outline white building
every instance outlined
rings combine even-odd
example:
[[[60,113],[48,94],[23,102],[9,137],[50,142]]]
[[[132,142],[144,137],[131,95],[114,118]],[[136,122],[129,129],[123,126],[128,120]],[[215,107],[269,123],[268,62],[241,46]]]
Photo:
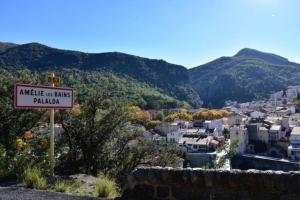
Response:
[[[167,142],[170,143],[178,143],[180,139],[181,137],[182,139],[183,133],[182,129],[179,129],[177,130],[176,131],[167,133]]]
[[[245,153],[246,149],[247,149],[248,141],[249,140],[248,137],[247,128],[246,128],[242,125],[240,126],[234,126],[230,128],[230,142],[231,144],[235,142],[237,142],[238,146],[238,153],[242,154]]]
[[[269,132],[267,128],[263,127],[259,127],[258,136],[258,140],[259,140],[265,143],[266,144],[270,143],[269,142]]]
[[[272,141],[277,141],[282,137],[281,134],[281,125],[272,125],[269,131],[269,140]]]
[[[291,133],[290,140],[291,145],[288,148],[288,156],[293,159],[299,159],[300,157],[300,127],[294,127]]]
[[[291,127],[295,127],[300,126],[300,114],[298,113],[294,114],[289,117],[289,126]]]
[[[176,131],[180,129],[180,125],[178,123],[174,123],[165,122],[161,123],[154,128],[157,131],[164,135],[166,135],[168,133]]]
[[[248,120],[248,117],[246,115],[238,114],[234,114],[228,117],[227,118],[227,124],[228,126],[241,125],[246,125]]]
[[[254,119],[259,118],[264,118],[265,116],[265,114],[261,112],[257,111],[254,111],[250,113],[250,117],[252,118],[256,118]]]
[[[207,152],[208,151],[212,151],[216,149],[219,145],[219,141],[215,140],[213,136],[204,136],[202,137],[182,137],[179,141],[178,145],[177,145],[181,150],[191,152],[196,152],[203,151]]]
[[[205,120],[204,123],[204,128],[209,129],[214,129],[217,131],[213,134],[216,136],[220,136],[222,134],[223,126],[223,119],[216,119],[214,120]]]
[[[178,129],[177,131],[171,132],[167,134],[167,142],[172,143],[178,143],[179,141],[184,135],[195,136],[195,137],[202,136],[206,135],[206,130],[204,129]]]

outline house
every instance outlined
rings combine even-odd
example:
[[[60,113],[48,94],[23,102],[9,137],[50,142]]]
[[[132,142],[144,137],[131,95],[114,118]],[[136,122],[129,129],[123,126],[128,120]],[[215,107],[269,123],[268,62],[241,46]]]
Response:
[[[199,128],[203,127],[204,121],[202,120],[197,120],[193,121],[193,127],[195,127]]]
[[[293,113],[290,117],[289,115],[289,122],[288,122],[290,127],[296,127],[300,126],[300,114],[298,113],[294,114]]]
[[[247,123],[248,119],[249,118],[245,115],[241,114],[234,114],[228,117],[227,118],[227,123],[229,126],[240,125],[245,125]]]
[[[291,110],[287,107],[276,107],[276,110],[273,112],[269,113],[269,116],[276,117],[283,117],[288,115],[291,114]]]
[[[290,145],[288,148],[288,156],[293,159],[299,160],[300,158],[300,127],[294,127],[291,133],[291,135],[289,139],[291,144]]]
[[[143,134],[142,138],[140,139],[145,140],[153,140],[153,134],[152,133],[148,131],[144,131]]]
[[[215,150],[219,145],[219,141],[215,140],[213,136],[202,136],[198,137],[183,137],[179,140],[178,147],[183,150],[189,152],[210,152]]]
[[[270,143],[269,142],[269,131],[266,127],[262,126],[260,127],[259,128],[258,134],[257,137],[258,135],[258,140],[265,143],[266,144]]]
[[[153,129],[157,132],[161,133],[163,135],[167,135],[167,133],[173,132],[178,130],[180,129],[180,125],[179,124],[175,122],[175,123],[164,122],[159,124]]]
[[[176,130],[177,131],[167,133],[167,142],[170,143],[178,143],[180,139],[183,135],[183,133],[182,129],[180,129]]]
[[[268,115],[264,121],[266,123],[270,125],[281,125],[282,123],[282,119],[284,118],[280,117],[276,117],[272,116],[274,117],[269,116]]]
[[[237,142],[237,149],[238,153],[242,154],[246,151],[249,140],[248,137],[247,128],[245,126],[241,125],[239,126],[234,126],[230,128],[230,142],[231,144],[235,142]]]
[[[272,125],[269,131],[269,141],[274,142],[278,141],[281,137],[281,125]]]
[[[287,105],[290,110],[291,114],[295,114],[296,112],[296,104],[294,103],[289,102]]]
[[[153,141],[159,144],[165,144],[166,142],[166,137],[161,136],[158,134],[154,134],[153,137]]]
[[[252,118],[256,118],[254,119],[259,118],[264,118],[265,116],[265,114],[261,112],[257,111],[254,111],[250,113],[250,117]]]
[[[216,119],[214,120],[205,120],[204,123],[204,128],[206,129],[215,130],[214,132],[216,133],[213,133],[217,135],[215,136],[220,135],[221,135],[223,128],[223,119]]]
[[[247,125],[246,125],[248,133],[249,140],[258,140],[259,128],[263,125],[260,123],[251,123]]]
[[[172,143],[178,143],[181,138],[185,136],[193,137],[197,137],[207,135],[207,133],[206,129],[178,129],[177,131],[171,132],[167,134],[167,142]]]

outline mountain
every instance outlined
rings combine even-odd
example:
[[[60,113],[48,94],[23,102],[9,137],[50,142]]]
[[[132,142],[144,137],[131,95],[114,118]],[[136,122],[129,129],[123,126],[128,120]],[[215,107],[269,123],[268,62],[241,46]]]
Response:
[[[0,42],[0,53],[4,52],[5,51],[10,48],[17,46],[17,44],[4,42]]]
[[[251,100],[267,98],[272,91],[276,91],[284,89],[289,85],[300,85],[300,65],[296,63],[291,62],[287,59],[277,55],[258,51],[253,49],[246,48],[241,50],[235,55],[231,57],[222,57],[203,65],[189,69],[190,79],[193,87],[198,93],[200,95],[206,106],[211,104],[215,107],[219,107],[223,106],[226,100],[235,100],[241,102],[251,101]]]
[[[225,100],[235,100],[241,102],[267,98],[270,93],[281,90],[290,85],[300,85],[300,64],[294,63],[283,57],[273,54],[259,51],[254,49],[246,48],[241,50],[232,57],[221,57],[213,61],[197,67],[189,69],[179,65],[169,63],[163,60],[150,59],[118,52],[98,53],[88,53],[52,48],[42,44],[36,43],[31,43],[20,45],[9,43],[0,43],[0,69],[5,70],[11,73],[16,73],[18,70],[27,69],[36,74],[42,74],[44,77],[46,73],[53,72],[64,78],[64,85],[78,88],[80,99],[91,87],[95,90],[101,90],[106,88],[110,91],[115,94],[112,98],[124,98],[139,105],[144,108],[168,108],[186,105],[186,102],[195,107],[200,107],[203,99],[204,106],[223,107]]]
[[[13,73],[22,69],[27,69],[35,73],[40,73],[49,71],[53,71],[59,74],[63,71],[72,70],[76,69],[85,72],[105,71],[106,72],[112,73],[117,76],[126,76],[139,83],[146,84],[162,93],[179,100],[188,102],[189,104],[197,107],[201,105],[201,100],[198,94],[195,92],[190,83],[188,70],[183,66],[172,64],[162,60],[150,59],[140,57],[117,52],[101,53],[85,53],[77,51],[63,50],[49,47],[45,45],[37,43],[32,43],[20,45],[1,43],[0,60],[0,69],[3,69]],[[83,80],[84,84],[87,80]]]

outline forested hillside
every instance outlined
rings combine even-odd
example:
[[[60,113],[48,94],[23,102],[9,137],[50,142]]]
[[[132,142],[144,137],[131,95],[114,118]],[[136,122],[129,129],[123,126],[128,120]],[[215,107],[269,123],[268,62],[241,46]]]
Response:
[[[196,107],[201,105],[201,101],[198,95],[191,86],[189,81],[189,77],[187,69],[181,66],[168,63],[162,60],[148,59],[117,52],[109,53],[101,53],[95,54],[51,48],[42,44],[32,43],[21,45],[7,45],[7,43],[0,43],[2,51],[0,54],[0,68],[12,73],[23,69],[27,69],[38,74],[47,71],[53,71],[57,73],[75,70],[77,74],[77,81],[80,81],[80,84],[91,84],[89,77],[94,74],[93,82],[97,84],[102,84],[100,87],[105,87],[101,81],[100,75],[95,71],[99,71],[112,74],[116,77],[124,77],[128,78],[137,85],[145,85],[153,91],[165,94],[179,100],[187,102],[191,105]],[[113,84],[113,78],[109,84]],[[129,94],[123,91],[125,96]],[[146,95],[146,100],[150,95]],[[121,87],[127,87],[125,85]],[[155,99],[156,97],[150,97]]]
[[[245,48],[232,57],[222,57],[206,64],[190,69],[161,60],[149,59],[117,52],[105,53],[85,53],[76,51],[64,50],[53,48],[37,43],[32,43],[21,45],[10,43],[0,43],[0,69],[12,74],[25,69],[30,71],[43,79],[47,73],[54,72],[62,77],[63,84],[71,87],[75,87],[78,94],[78,99],[82,100],[85,93],[92,90],[108,90],[111,94],[111,98],[119,98],[130,102],[146,109],[184,107],[190,106],[197,107],[201,106],[203,100],[204,106],[223,107],[225,100],[235,100],[241,102],[267,98],[270,93],[276,91],[281,90],[289,85],[300,85],[300,65],[292,62],[285,58],[277,55],[258,51],[253,49]]]
[[[241,102],[251,101],[251,100],[267,98],[271,92],[282,90],[289,85],[300,85],[300,65],[289,61],[285,58],[272,54],[266,53],[251,49],[243,49],[232,57],[222,57],[206,64],[193,68],[189,70],[192,84],[194,88],[202,98],[205,106],[210,105],[217,107],[223,106],[226,100],[235,100]]]

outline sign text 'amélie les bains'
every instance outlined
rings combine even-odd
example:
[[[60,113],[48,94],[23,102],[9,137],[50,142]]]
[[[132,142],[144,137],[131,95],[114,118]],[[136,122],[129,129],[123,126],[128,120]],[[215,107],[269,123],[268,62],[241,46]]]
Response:
[[[18,108],[44,108],[69,109],[73,107],[73,89],[69,88],[56,87],[42,86],[36,85],[20,84],[16,84],[15,87],[15,107]]]

